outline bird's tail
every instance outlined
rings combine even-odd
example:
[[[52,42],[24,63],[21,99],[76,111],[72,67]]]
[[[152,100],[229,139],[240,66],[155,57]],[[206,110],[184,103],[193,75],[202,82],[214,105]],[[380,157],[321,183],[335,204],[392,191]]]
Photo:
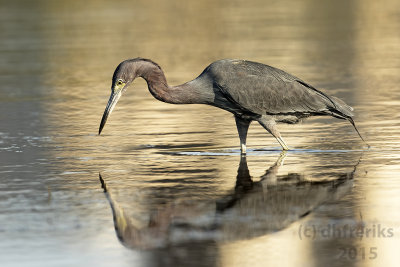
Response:
[[[370,147],[369,145],[364,139],[361,135],[357,128],[353,119],[351,118],[353,117],[346,117],[346,118],[353,126],[359,136],[365,144],[369,147]]]
[[[347,116],[351,117],[354,116],[353,111],[354,110],[351,106],[347,105],[344,101],[336,97],[332,96],[331,95],[330,99],[334,104],[334,109],[335,109],[346,116],[347,118]]]
[[[354,110],[351,106],[347,105],[344,101],[336,97],[331,96],[333,97],[330,97],[330,100],[333,105],[334,106],[330,106],[331,115],[338,118],[348,120],[352,125],[363,142],[369,147],[370,147],[368,144],[361,135],[357,128],[353,119],[351,118],[354,116],[353,111]]]

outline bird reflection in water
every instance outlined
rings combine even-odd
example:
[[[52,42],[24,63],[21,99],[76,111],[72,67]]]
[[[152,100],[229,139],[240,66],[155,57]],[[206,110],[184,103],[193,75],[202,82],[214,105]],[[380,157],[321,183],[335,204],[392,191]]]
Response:
[[[328,201],[340,199],[352,189],[354,173],[359,162],[347,173],[335,173],[336,177],[334,180],[310,181],[303,174],[291,173],[284,175],[277,175],[279,169],[283,164],[287,152],[282,152],[274,164],[261,176],[259,181],[254,182],[250,174],[247,164],[246,156],[241,157],[237,174],[235,187],[232,193],[218,199],[201,201],[197,200],[181,201],[179,199],[155,209],[146,226],[139,227],[135,225],[134,219],[129,217],[114,198],[112,192],[100,174],[99,177],[104,191],[112,209],[114,224],[118,238],[126,247],[138,249],[149,249],[181,244],[193,241],[230,241],[247,239],[282,230],[294,222],[307,215],[320,205]]]

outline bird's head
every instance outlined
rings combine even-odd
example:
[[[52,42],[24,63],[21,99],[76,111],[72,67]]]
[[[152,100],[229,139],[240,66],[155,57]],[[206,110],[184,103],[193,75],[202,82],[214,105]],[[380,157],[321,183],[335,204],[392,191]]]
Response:
[[[158,64],[154,62],[149,59],[139,58],[135,58],[133,59],[129,59],[122,62],[118,65],[114,72],[112,80],[111,95],[108,102],[101,121],[99,129],[99,134],[100,134],[106,122],[108,117],[111,113],[122,94],[127,88],[135,79],[137,77],[142,77],[146,80],[148,76],[155,73],[159,76],[163,76],[162,70]]]
[[[109,99],[101,121],[99,129],[99,134],[100,134],[109,116],[113,110],[118,101],[122,94],[138,75],[138,65],[134,63],[138,60],[135,59],[133,60],[126,60],[120,63],[115,70],[112,79],[111,94]]]

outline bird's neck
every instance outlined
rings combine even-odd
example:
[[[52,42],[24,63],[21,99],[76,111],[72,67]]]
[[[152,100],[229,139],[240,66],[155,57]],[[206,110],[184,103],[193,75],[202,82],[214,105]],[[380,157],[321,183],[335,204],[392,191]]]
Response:
[[[150,93],[158,100],[169,103],[176,104],[188,104],[197,103],[198,99],[198,93],[190,86],[190,82],[180,85],[171,87],[168,84],[164,73],[160,67],[154,64],[148,64],[144,68],[143,67],[138,75],[139,76],[146,80]]]

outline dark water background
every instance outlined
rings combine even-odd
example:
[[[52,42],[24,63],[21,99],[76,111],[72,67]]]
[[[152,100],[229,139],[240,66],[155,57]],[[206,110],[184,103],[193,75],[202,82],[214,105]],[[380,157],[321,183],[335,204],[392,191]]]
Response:
[[[400,87],[400,1],[154,1],[87,1],[0,1],[0,266],[346,266],[397,266],[399,261],[400,231]],[[328,93],[342,98],[355,108],[358,127],[371,146],[368,151],[348,123],[331,118],[315,118],[295,126],[281,125],[281,133],[292,150],[283,155],[277,142],[257,124],[252,125],[249,133],[247,162],[239,156],[239,143],[233,117],[225,111],[202,105],[169,105],[153,99],[142,80],[137,80],[120,101],[100,137],[96,133],[110,92],[111,76],[119,61],[138,56],[151,58],[162,66],[170,84],[179,84],[194,78],[212,61],[223,58],[238,58],[258,61],[284,69]],[[100,172],[110,192],[104,195],[99,181]]]

